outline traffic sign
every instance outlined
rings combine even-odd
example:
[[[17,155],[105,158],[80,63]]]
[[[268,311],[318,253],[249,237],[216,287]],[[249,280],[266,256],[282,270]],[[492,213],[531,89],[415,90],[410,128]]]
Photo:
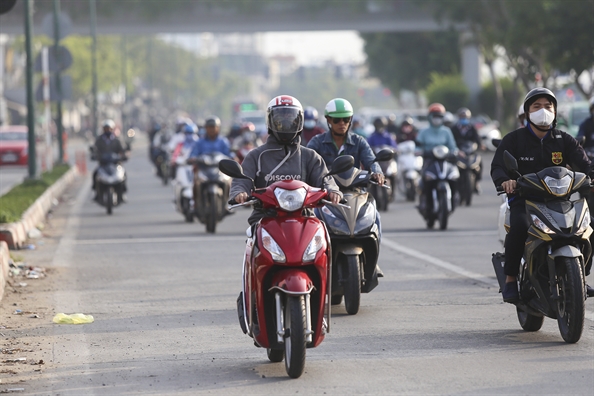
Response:
[[[59,27],[59,40],[61,40],[71,34],[72,27],[72,22],[70,18],[67,14],[60,12],[58,17]],[[54,18],[53,13],[49,13],[45,15],[42,21],[42,27],[41,31],[47,36],[53,40],[54,38]]]
[[[59,98],[57,94],[56,83],[57,82],[55,73],[50,78],[50,101],[54,102],[67,100],[71,100],[72,96],[72,80],[71,76],[67,75],[61,75],[61,90],[62,94]],[[41,81],[38,86],[36,92],[35,97],[38,102],[43,102],[43,81]]]
[[[73,58],[71,53],[66,47],[62,46],[58,46],[58,52],[55,46],[49,46],[48,50],[49,72],[51,73],[60,72],[65,70],[71,66],[73,62]],[[42,66],[41,53],[35,58],[34,71],[37,72],[42,72]]]

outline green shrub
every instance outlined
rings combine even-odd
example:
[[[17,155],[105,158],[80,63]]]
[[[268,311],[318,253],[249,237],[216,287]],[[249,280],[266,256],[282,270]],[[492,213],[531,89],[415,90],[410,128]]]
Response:
[[[508,78],[500,79],[503,91],[503,119],[499,121],[503,129],[515,128],[516,118],[519,105],[522,99],[519,95],[514,86],[514,82]],[[479,95],[479,100],[480,112],[489,115],[493,120],[495,116],[495,105],[496,97],[494,85],[491,81],[490,83],[484,85]]]
[[[448,111],[454,112],[461,107],[467,106],[469,98],[469,91],[462,79],[461,75],[444,75],[436,73],[431,73],[431,81],[426,90],[426,95],[429,102],[430,103],[438,102],[444,105]]]
[[[54,183],[70,169],[69,165],[58,165],[52,169],[52,171],[43,173],[39,179],[33,180],[27,180],[11,189],[8,193],[0,197],[0,223],[9,223],[19,221],[25,211]]]

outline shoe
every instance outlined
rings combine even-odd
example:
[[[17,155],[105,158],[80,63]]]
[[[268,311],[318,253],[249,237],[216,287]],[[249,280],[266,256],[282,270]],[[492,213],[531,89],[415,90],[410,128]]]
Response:
[[[594,297],[594,288],[590,287],[592,286],[586,285],[586,293],[588,297]]]
[[[384,276],[384,274],[382,270],[380,269],[379,265],[376,265],[376,270],[378,278],[383,278]]]
[[[512,282],[509,282],[505,284],[503,291],[502,290],[503,301],[509,303],[514,303],[518,301],[519,301],[519,294],[516,280]]]

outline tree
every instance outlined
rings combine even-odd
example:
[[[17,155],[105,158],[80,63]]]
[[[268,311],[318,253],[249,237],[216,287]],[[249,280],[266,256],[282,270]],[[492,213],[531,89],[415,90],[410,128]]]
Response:
[[[460,51],[458,34],[452,30],[444,32],[404,33],[366,33],[360,35],[365,42],[364,49],[367,56],[367,61],[370,75],[377,77],[381,80],[383,84],[395,92],[405,89],[417,92],[424,88],[430,81],[431,72],[446,74],[458,73],[460,69]]]

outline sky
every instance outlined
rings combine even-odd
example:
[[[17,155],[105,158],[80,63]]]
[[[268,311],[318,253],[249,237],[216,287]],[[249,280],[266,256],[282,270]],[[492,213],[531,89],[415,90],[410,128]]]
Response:
[[[268,32],[262,34],[263,51],[266,56],[283,55],[295,55],[299,64],[310,65],[320,64],[327,60],[333,59],[338,63],[363,63],[365,59],[363,48],[363,41],[355,31],[321,31],[317,32]]]

